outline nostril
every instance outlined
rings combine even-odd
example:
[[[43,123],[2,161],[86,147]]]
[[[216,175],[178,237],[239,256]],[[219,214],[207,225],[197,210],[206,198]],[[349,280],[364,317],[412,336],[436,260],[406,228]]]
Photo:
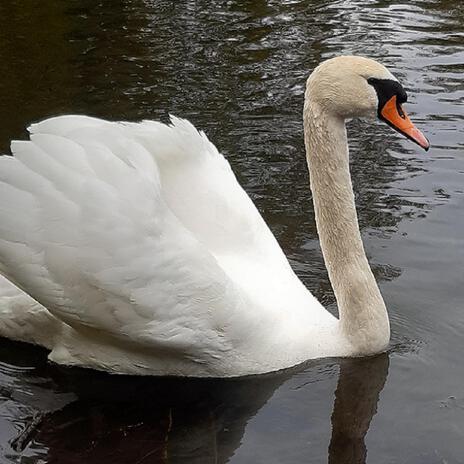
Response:
[[[407,118],[402,108],[400,103],[401,103],[397,96],[397,103],[396,105],[399,116],[403,119]]]

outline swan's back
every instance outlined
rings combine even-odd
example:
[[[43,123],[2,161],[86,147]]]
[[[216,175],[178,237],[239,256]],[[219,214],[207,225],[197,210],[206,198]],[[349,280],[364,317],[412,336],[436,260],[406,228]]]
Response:
[[[236,181],[228,163],[211,143],[188,122],[174,118],[172,126],[150,121],[139,123],[114,123],[81,116],[68,116],[50,119],[30,127],[31,141],[11,143],[13,156],[0,158],[0,271],[44,306],[57,318],[65,323],[63,333],[56,337],[50,359],[68,364],[86,365],[116,372],[201,375],[238,375],[233,369],[265,370],[252,344],[265,345],[263,334],[271,340],[283,330],[280,321],[286,308],[311,304],[323,319],[323,310],[296,278],[276,241],[249,198]],[[241,352],[251,352],[257,365],[245,367]]]
[[[140,171],[147,170],[160,184],[160,193],[169,208],[188,230],[216,256],[225,255],[232,253],[259,253],[261,258],[287,266],[287,260],[253,203],[239,184],[229,164],[203,132],[199,132],[189,121],[170,116],[172,123],[168,125],[154,121],[144,121],[140,123],[110,122],[83,116],[64,116],[56,118],[52,118],[31,126],[29,131],[33,134],[52,134],[64,137],[85,146],[92,144],[101,144],[125,161],[129,161],[130,156],[139,160],[143,157],[134,154],[131,144],[140,145],[149,153],[154,161],[155,170],[145,165],[140,167]]]

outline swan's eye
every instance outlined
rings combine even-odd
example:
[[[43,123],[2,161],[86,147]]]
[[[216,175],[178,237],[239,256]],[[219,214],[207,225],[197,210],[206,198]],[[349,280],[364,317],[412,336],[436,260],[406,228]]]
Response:
[[[407,101],[407,94],[406,92],[399,82],[391,79],[386,79],[368,78],[367,82],[375,88],[379,102],[379,113],[386,103],[388,101],[394,96],[396,96],[397,103],[400,105]]]

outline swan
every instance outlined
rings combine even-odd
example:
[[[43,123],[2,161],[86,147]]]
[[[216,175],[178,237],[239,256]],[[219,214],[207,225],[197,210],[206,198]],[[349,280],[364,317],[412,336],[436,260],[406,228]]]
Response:
[[[30,140],[11,142],[12,156],[0,156],[0,273],[5,277],[0,286],[0,336],[46,346],[51,362],[124,374],[206,377],[230,377],[264,373],[287,368],[313,358],[362,356],[381,352],[388,347],[390,332],[387,310],[365,254],[359,229],[350,175],[345,119],[356,117],[377,117],[426,150],[430,144],[401,108],[408,96],[396,78],[382,64],[364,57],[342,56],[322,62],[307,79],[303,116],[305,143],[317,228],[323,254],[338,305],[339,319],[328,312],[296,277],[278,243],[248,196],[237,182],[229,164],[203,132],[198,132],[188,121],[172,117],[170,126],[149,120],[137,123],[107,121],[91,117],[71,115],[51,118],[29,126]]]

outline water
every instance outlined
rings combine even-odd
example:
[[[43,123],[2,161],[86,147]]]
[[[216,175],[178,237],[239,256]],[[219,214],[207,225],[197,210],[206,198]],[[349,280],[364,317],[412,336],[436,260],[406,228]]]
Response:
[[[288,372],[244,380],[206,381],[120,378],[48,365],[43,350],[2,340],[0,344],[0,462],[25,463],[284,463],[464,463],[464,285],[464,185],[463,128],[464,14],[460,2],[441,0],[236,1],[76,0],[42,0],[39,7],[16,0],[3,0],[0,5],[0,150],[7,151],[9,139],[23,137],[26,124],[61,113],[84,113],[112,119],[166,119],[169,112],[189,119],[206,132],[224,154],[278,238],[297,273],[317,296],[333,310],[334,301],[318,245],[304,159],[301,115],[304,84],[308,73],[323,59],[340,54],[364,54],[384,62],[401,80],[411,96],[406,108],[433,143],[427,155],[383,125],[357,121],[349,124],[353,179],[365,247],[389,309],[393,329],[389,353],[366,360],[317,360]]]

